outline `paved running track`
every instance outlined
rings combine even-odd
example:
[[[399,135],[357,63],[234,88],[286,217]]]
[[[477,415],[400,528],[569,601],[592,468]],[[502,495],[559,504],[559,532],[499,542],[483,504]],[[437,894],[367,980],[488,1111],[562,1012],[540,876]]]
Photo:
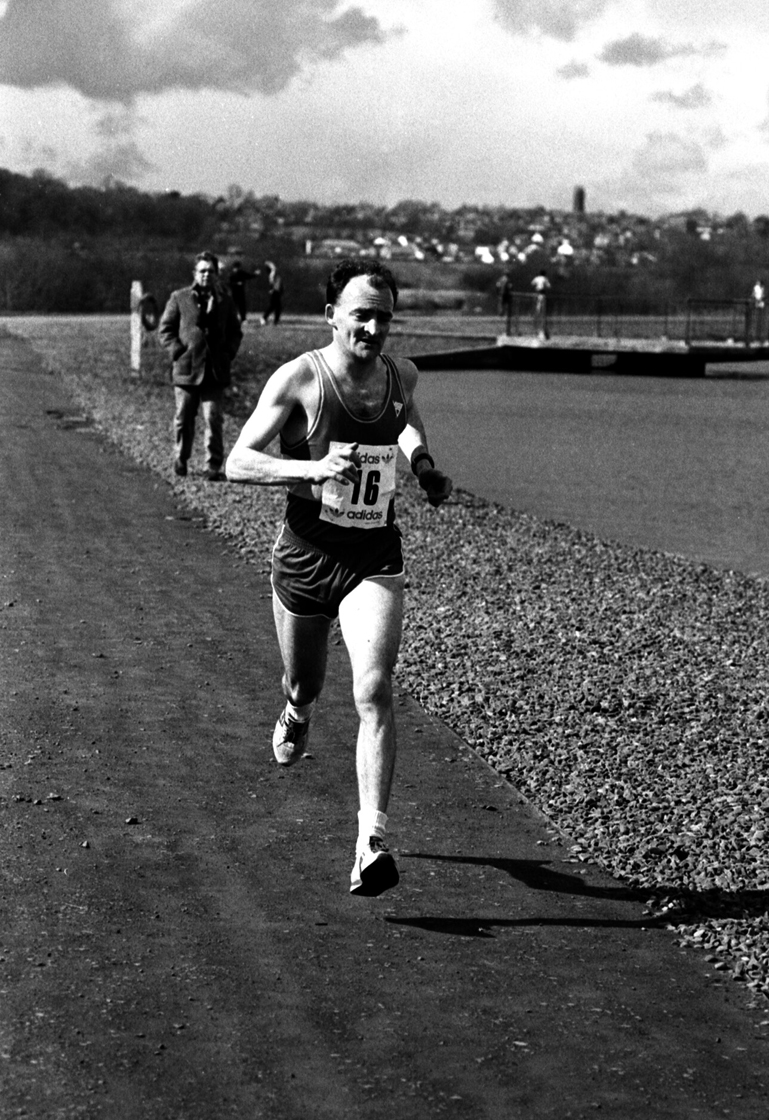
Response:
[[[769,1116],[766,1006],[645,918],[643,898],[569,857],[569,848],[459,740],[402,694],[397,697],[400,755],[391,819],[402,885],[378,900],[352,899],[347,888],[355,837],[354,720],[342,647],[333,647],[328,688],[313,731],[312,758],[286,773],[272,763],[269,740],[280,702],[267,577],[176,506],[165,483],[121,456],[78,416],[59,383],[20,339],[0,337],[0,840],[2,847],[0,950],[0,1116],[50,1120],[316,1120],[465,1120],[761,1118]]]

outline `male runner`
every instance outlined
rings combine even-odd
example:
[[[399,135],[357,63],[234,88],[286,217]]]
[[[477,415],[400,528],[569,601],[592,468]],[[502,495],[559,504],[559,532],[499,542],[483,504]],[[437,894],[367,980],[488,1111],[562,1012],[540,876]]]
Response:
[[[283,688],[287,702],[274,730],[273,749],[277,763],[289,767],[305,753],[311,714],[324,682],[330,624],[337,616],[352,665],[354,698],[359,719],[356,764],[360,802],[358,839],[350,889],[352,893],[375,897],[398,882],[398,869],[384,842],[396,749],[391,678],[401,639],[404,581],[401,535],[395,524],[393,503],[398,446],[402,449],[431,504],[438,507],[451,494],[451,480],[434,467],[414,397],[418,370],[408,359],[395,362],[382,354],[399,292],[391,272],[376,260],[344,260],[333,269],[327,284],[325,316],[333,334],[330,344],[281,366],[269,379],[225,466],[230,481],[288,487],[286,517],[273,552],[273,604],[277,634],[284,665]],[[278,434],[283,458],[264,451]]]

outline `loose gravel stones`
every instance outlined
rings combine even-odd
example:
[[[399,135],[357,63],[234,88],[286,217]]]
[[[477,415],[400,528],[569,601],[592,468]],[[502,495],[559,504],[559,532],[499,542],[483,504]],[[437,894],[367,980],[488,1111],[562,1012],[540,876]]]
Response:
[[[443,719],[571,838],[575,856],[595,861],[632,886],[650,891],[650,911],[667,917],[684,943],[708,949],[728,961],[736,976],[769,995],[769,848],[766,844],[769,796],[766,761],[768,658],[766,630],[769,589],[765,583],[730,572],[719,572],[678,558],[604,542],[568,526],[544,523],[460,493],[454,506],[435,513],[422,505],[414,487],[406,484],[400,500],[400,519],[408,545],[411,600],[399,673],[427,710]]]

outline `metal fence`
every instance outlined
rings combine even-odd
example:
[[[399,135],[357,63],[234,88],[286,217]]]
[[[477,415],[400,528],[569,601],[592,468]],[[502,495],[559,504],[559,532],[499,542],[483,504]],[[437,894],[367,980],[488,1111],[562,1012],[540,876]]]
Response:
[[[751,302],[746,300],[733,301],[693,300],[687,304],[687,320],[685,341],[689,344],[699,342],[730,342],[748,345],[753,341],[763,342],[763,324],[755,313]]]
[[[545,338],[658,339],[690,344],[703,343],[731,343],[747,345],[752,341],[764,342],[765,325],[756,314],[749,300],[718,301],[712,300],[691,300],[681,303],[618,300],[610,298],[587,298],[553,295],[541,296],[531,293],[513,293],[505,314],[507,336],[538,335]]]

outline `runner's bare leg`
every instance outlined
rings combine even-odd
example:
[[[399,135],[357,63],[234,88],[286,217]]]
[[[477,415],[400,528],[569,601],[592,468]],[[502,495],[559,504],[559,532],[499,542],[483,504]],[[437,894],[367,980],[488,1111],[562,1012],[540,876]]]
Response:
[[[278,641],[284,665],[283,690],[287,700],[299,707],[309,704],[318,697],[322,689],[326,674],[328,637],[331,621],[323,616],[299,617],[288,612],[274,593],[273,595],[273,611]]]
[[[399,649],[402,629],[404,576],[366,579],[341,601],[339,621],[352,666],[354,699],[360,721],[356,758],[360,804],[386,813],[394,770],[396,746],[392,690],[392,676]]]

